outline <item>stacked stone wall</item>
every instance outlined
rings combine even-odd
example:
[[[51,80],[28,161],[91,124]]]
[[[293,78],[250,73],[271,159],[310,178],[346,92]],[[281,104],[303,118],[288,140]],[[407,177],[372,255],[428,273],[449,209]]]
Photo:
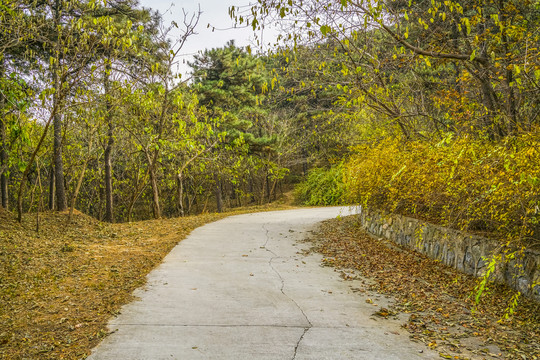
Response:
[[[417,219],[394,214],[386,214],[377,210],[362,208],[359,213],[361,225],[367,232],[377,237],[383,237],[405,247],[413,249],[456,269],[468,274],[479,277],[484,275],[493,256],[505,254],[500,241],[428,223]],[[506,261],[498,261],[495,273],[496,280],[504,282],[521,293],[540,302],[540,252],[530,249],[526,249],[517,253],[512,251],[506,253],[515,253],[515,257]]]

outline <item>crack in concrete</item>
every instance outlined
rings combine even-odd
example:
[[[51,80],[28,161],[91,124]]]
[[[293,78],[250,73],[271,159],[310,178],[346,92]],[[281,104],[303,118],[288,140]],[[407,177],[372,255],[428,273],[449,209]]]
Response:
[[[263,246],[266,251],[273,255],[270,259],[268,263],[270,267],[276,274],[279,278],[281,282],[280,290],[282,294],[290,300],[300,311],[308,324],[308,326],[304,327],[304,331],[298,340],[295,346],[293,355],[292,360],[296,359],[297,353],[298,348],[303,339],[306,334],[313,326],[313,325],[304,311],[295,300],[285,293],[284,289],[285,283],[283,278],[276,268],[272,264],[273,260],[281,258],[274,251],[270,250],[267,246],[270,238],[269,235],[269,228],[268,230],[264,224],[262,227],[265,232],[266,240]]]
[[[303,339],[306,334],[310,329],[311,327],[307,328],[304,328],[304,332],[303,333],[297,342],[295,347],[294,352],[292,359],[292,360],[296,359],[297,353],[298,348]]]

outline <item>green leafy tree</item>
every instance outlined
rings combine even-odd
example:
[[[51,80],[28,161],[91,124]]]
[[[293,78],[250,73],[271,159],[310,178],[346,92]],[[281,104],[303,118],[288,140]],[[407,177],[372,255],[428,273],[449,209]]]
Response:
[[[235,45],[234,41],[229,41],[225,47],[216,49],[206,50],[201,54],[195,56],[195,60],[189,65],[193,68],[194,89],[198,95],[200,104],[205,107],[211,116],[221,118],[220,130],[226,134],[221,147],[214,152],[216,165],[221,164],[221,168],[235,169],[235,157],[240,156],[244,150],[249,154],[260,153],[276,140],[264,132],[263,127],[259,126],[267,115],[265,110],[262,106],[267,80],[267,73],[261,60]],[[216,167],[214,173],[215,198],[218,211],[221,212],[223,207],[222,195],[222,182],[227,176],[233,179],[239,175],[232,173],[227,174]],[[233,195],[237,189],[232,189]]]
[[[374,1],[352,0],[329,2],[314,0],[296,2],[259,0],[247,13],[242,13],[239,8],[231,8],[231,16],[258,29],[266,18],[284,23],[290,35],[284,38],[285,44],[296,49],[307,44],[331,44],[334,56],[318,61],[322,72],[335,73],[329,64],[341,67],[342,74],[348,78],[347,87],[343,88],[344,104],[362,105],[399,126],[404,136],[408,138],[436,133],[441,136],[446,131],[478,134],[492,138],[503,137],[536,124],[538,119],[535,103],[538,95],[536,61],[538,37],[538,4],[533,1],[500,1],[480,0],[432,2],[412,1]]]
[[[110,1],[94,16],[107,18],[108,24],[101,35],[106,40],[102,42],[99,52],[101,58],[97,60],[102,62],[104,69],[102,79],[102,84],[104,92],[103,101],[103,119],[106,124],[107,131],[105,136],[103,161],[104,167],[105,201],[105,210],[104,221],[114,222],[113,175],[112,152],[113,154],[115,123],[115,108],[119,105],[114,103],[113,86],[118,86],[118,82],[114,83],[111,79],[115,71],[117,74],[121,70],[127,70],[129,75],[138,68],[130,65],[140,62],[138,58],[149,57],[148,49],[166,45],[153,43],[158,32],[157,25],[159,21],[156,14],[152,14],[146,9],[137,9],[138,1]]]

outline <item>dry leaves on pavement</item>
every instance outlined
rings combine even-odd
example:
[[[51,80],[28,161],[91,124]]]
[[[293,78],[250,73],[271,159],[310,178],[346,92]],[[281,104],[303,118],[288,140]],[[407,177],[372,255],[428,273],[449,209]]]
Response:
[[[351,278],[350,268],[356,270],[364,277],[370,278],[371,290],[393,295],[398,300],[392,309],[380,309],[375,315],[386,317],[397,311],[409,314],[407,322],[402,326],[410,332],[412,339],[423,342],[440,353],[442,358],[463,359],[540,359],[540,305],[527,299],[522,299],[515,315],[509,320],[499,322],[514,292],[503,286],[491,286],[491,293],[476,307],[471,296],[477,280],[413,251],[399,247],[388,241],[374,238],[366,234],[358,225],[356,216],[343,218],[324,222],[314,239],[314,249],[325,256],[323,264],[341,269],[350,269],[343,272],[344,278]]]

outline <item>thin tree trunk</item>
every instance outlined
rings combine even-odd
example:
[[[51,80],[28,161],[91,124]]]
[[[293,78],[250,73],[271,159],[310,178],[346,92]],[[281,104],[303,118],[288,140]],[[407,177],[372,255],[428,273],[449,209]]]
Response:
[[[480,76],[483,103],[485,107],[488,111],[488,113],[484,120],[484,127],[488,129],[488,131],[494,138],[501,135],[500,130],[494,122],[494,117],[496,112],[494,103],[492,95],[493,91],[489,78],[484,74],[488,70],[482,69]]]
[[[231,207],[237,205],[232,205],[236,203],[237,203],[236,192],[236,187],[233,183],[231,186],[230,194],[230,200],[229,202]]]
[[[57,211],[64,211],[66,208],[66,199],[64,177],[63,169],[62,148],[62,139],[61,135],[62,125],[62,120],[60,114],[55,114],[53,122],[54,128],[54,149],[55,159],[54,163],[55,177],[56,206]]]
[[[76,188],[72,197],[71,202],[70,209],[68,217],[68,224],[71,223],[72,216],[74,211],[76,200],[81,187],[85,172],[87,167],[88,162],[88,158],[84,163],[77,183]]]
[[[49,190],[49,197],[48,206],[49,210],[54,210],[55,190],[55,181],[54,160],[54,156],[53,156],[50,168]]]
[[[56,192],[56,207],[58,211],[64,211],[67,207],[63,169],[62,148],[62,116],[59,111],[60,95],[62,91],[58,63],[61,59],[57,58],[57,62],[53,69],[53,79],[55,91],[53,95],[53,109],[54,149],[55,178]],[[60,27],[61,0],[55,0],[55,25]],[[61,50],[60,36],[58,34],[56,48],[57,54],[60,54]]]
[[[249,204],[251,204],[255,202],[255,198],[254,193],[255,192],[254,185],[253,175],[250,172],[249,177],[249,189],[248,187],[249,195]]]
[[[277,177],[273,182],[272,185],[270,192],[270,197],[268,198],[272,199],[269,201],[276,201],[277,197],[276,190],[276,188],[278,181]]]
[[[106,202],[105,209],[105,221],[112,223],[114,220],[113,188],[112,177],[112,165],[111,156],[114,140],[113,131],[114,131],[112,106],[110,100],[110,82],[109,78],[111,69],[111,65],[108,61],[105,68],[104,82],[105,96],[105,110],[106,108],[105,119],[108,127],[107,138],[107,145],[105,149],[104,156],[105,178],[104,177],[105,185],[105,198]]]
[[[177,174],[178,194],[177,193],[178,199],[178,203],[180,214],[183,217],[185,215],[183,197],[184,197],[183,193],[184,191],[183,176],[181,172]]]
[[[35,192],[37,188],[38,184],[38,179],[37,176],[33,187],[31,191],[30,200],[30,204],[28,210],[28,212],[31,212],[32,210],[33,204],[34,202]],[[30,183],[30,180],[29,181]]]
[[[263,205],[265,197],[265,192],[266,192],[268,176],[267,175],[267,169],[266,165],[264,169],[264,173],[265,175],[261,178],[263,178],[262,181],[260,192],[259,205]]]
[[[5,118],[1,117],[0,120],[0,172],[1,170],[0,179],[1,205],[4,209],[8,210],[9,195],[8,192],[8,179],[6,175],[6,171],[7,167],[8,159],[6,148],[7,147]],[[4,97],[0,93],[0,109],[2,109],[4,104]]]
[[[510,64],[506,64],[506,77],[505,81],[507,96],[507,114],[509,118],[507,122],[507,128],[506,130],[508,134],[512,134],[516,131],[518,123],[516,104],[516,97],[513,85],[514,80],[513,75],[513,70]],[[506,22],[507,24],[507,17],[505,11],[501,11],[501,20],[504,25],[505,23],[505,28],[502,32],[502,41],[504,46],[504,50],[506,54],[510,53],[508,46],[509,41],[508,40]],[[499,7],[501,10],[505,8],[506,5],[504,0],[499,0]]]
[[[103,220],[103,209],[104,189],[101,187],[99,187],[98,195],[99,197],[98,214],[97,218],[101,221]]]
[[[41,137],[37,145],[35,150],[34,150],[22,176],[19,188],[17,199],[18,222],[21,223],[22,221],[22,210],[23,212],[22,196],[25,189],[26,181],[27,176],[30,170],[30,166],[34,161],[36,157],[38,152],[41,147],[46,136],[52,120],[53,119],[52,114],[46,123]],[[52,113],[54,114],[56,111],[56,105],[54,105]]]
[[[39,215],[40,211],[40,207],[43,208],[42,199],[43,188],[42,187],[41,176],[40,167],[38,163],[37,166],[37,179],[39,186],[39,195],[36,210],[36,233],[39,233],[40,223],[40,219]]]
[[[92,200],[94,196],[95,198],[96,192],[95,188],[93,188],[92,190],[92,194],[93,195],[89,196],[89,201],[87,202],[87,206],[86,213],[94,217],[96,217],[94,209],[95,209],[93,205],[94,205],[94,202]]]
[[[8,164],[7,148],[6,119],[4,116],[4,109],[6,102],[4,94],[0,91],[0,109],[1,113],[0,122],[0,192],[1,202],[0,204],[4,209],[8,210],[8,203],[9,199],[8,192],[8,179],[6,175],[6,172]],[[3,77],[4,75],[3,59],[0,65],[0,76]]]
[[[208,202],[210,197],[209,193],[206,197],[203,208],[202,213],[205,213],[207,210]]]
[[[268,169],[266,169],[266,175],[265,180],[266,186],[267,202],[269,203],[271,202],[271,198],[270,181]]]
[[[161,218],[161,213],[159,201],[159,191],[155,166],[157,162],[157,152],[154,152],[153,161],[148,150],[145,150],[144,153],[147,159],[148,167],[148,173],[150,177],[150,182],[152,190],[152,209],[154,218],[157,219]]]
[[[217,212],[220,213],[223,211],[222,191],[221,190],[221,183],[217,174],[214,174],[215,188],[215,192],[216,202]]]
[[[149,172],[150,176],[152,192],[153,204],[153,214],[155,219],[157,219],[161,218],[161,213],[159,201],[159,191],[157,181],[157,176],[153,167],[154,166],[150,166]]]

